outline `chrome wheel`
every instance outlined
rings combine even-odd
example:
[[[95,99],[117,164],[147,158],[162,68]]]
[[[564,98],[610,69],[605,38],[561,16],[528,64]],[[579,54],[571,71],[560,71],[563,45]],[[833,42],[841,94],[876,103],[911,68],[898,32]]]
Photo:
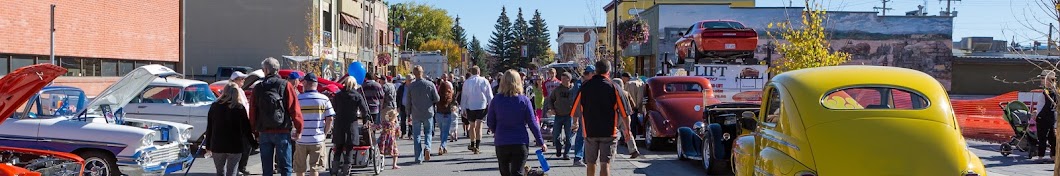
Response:
[[[101,158],[88,158],[86,159],[85,160],[85,171],[84,175],[93,176],[107,176],[111,175],[107,161]]]
[[[696,59],[698,57],[697,54],[697,49],[694,41],[693,41],[689,48],[689,53],[688,55],[690,59]]]
[[[648,146],[652,146],[653,138],[653,131],[654,127],[650,124],[649,123],[648,127],[645,132],[645,142]]]
[[[685,144],[682,141],[683,136],[682,138],[679,132],[677,139],[676,148],[679,160],[684,160],[689,159],[685,154],[684,150],[683,149],[683,144]]]
[[[710,171],[711,161],[711,157],[710,159],[711,154],[711,150],[709,142],[713,141],[703,140],[703,142],[701,156],[703,167],[706,170]],[[707,138],[703,138],[705,139],[709,139],[709,137]],[[708,134],[705,135],[709,135],[709,132]]]

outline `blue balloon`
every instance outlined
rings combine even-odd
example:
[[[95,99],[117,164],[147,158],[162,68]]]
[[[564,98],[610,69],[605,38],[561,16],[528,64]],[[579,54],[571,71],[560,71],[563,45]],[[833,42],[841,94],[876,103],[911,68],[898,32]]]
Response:
[[[352,62],[348,67],[348,74],[357,80],[360,84],[364,84],[367,71],[363,64],[359,62]]]

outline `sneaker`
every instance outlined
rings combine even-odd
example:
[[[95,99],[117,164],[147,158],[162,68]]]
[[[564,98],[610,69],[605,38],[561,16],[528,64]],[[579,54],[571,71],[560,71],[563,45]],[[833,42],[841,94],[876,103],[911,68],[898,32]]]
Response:
[[[570,160],[571,158],[567,155],[563,155],[561,158],[561,159],[566,160]]]
[[[640,157],[642,155],[638,152],[640,151],[635,151],[630,154],[630,159],[635,159]]]
[[[573,165],[583,167],[586,165],[584,164],[586,163],[582,162],[581,158],[574,158]]]

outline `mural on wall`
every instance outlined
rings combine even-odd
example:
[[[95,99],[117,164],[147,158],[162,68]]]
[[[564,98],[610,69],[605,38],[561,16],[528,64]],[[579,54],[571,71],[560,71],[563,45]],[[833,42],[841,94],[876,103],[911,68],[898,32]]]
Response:
[[[852,65],[873,65],[903,67],[922,71],[934,77],[949,90],[951,81],[952,45],[952,17],[924,16],[878,16],[873,12],[850,12],[834,11],[827,13],[826,27],[831,35],[831,49],[851,53],[851,59],[845,64]],[[764,61],[769,54],[767,45],[773,42],[787,42],[783,40],[773,40],[766,32],[768,24],[788,21],[799,22],[802,8],[773,8],[769,7],[749,8],[731,8],[726,5],[660,5],[657,10],[659,20],[656,32],[664,31],[660,43],[655,46],[657,54],[674,52],[673,44],[680,36],[675,35],[679,31],[683,31],[696,22],[704,20],[730,20],[739,21],[745,25],[758,31],[760,38],[755,57]],[[672,53],[666,59],[677,62]],[[770,58],[783,57],[774,52]]]

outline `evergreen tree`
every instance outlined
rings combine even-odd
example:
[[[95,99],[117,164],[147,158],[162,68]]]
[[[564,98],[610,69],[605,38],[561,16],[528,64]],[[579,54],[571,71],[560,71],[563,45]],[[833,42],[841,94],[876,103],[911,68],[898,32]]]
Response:
[[[537,10],[535,10],[534,15],[530,23],[530,27],[529,34],[528,38],[529,52],[531,58],[536,58],[543,61],[545,57],[548,57],[548,51],[550,47],[550,36],[548,32],[547,25],[543,18],[541,18],[541,13]]]
[[[462,49],[465,49],[469,48],[468,45],[466,37],[465,30],[460,24],[460,18],[458,15],[455,19],[454,24],[451,30],[452,41],[456,42]]]
[[[522,49],[525,45],[529,50],[529,46],[526,46],[527,42],[530,38],[528,34],[529,28],[527,22],[523,17],[522,9],[519,7],[516,19],[512,25],[510,34],[511,40],[511,48],[509,57],[513,58],[514,68],[524,68],[529,67],[530,59],[527,57],[523,57],[522,53]]]
[[[481,47],[480,41],[474,36],[472,36],[472,39],[469,48],[469,52],[474,59],[472,59],[474,63],[473,64],[478,66],[482,69],[488,69],[488,67],[486,63],[486,60],[488,57],[485,50]],[[487,70],[483,70],[482,74],[483,73],[491,73],[489,72],[484,72]]]
[[[494,58],[498,60],[497,65],[494,65],[491,70],[502,70],[512,67],[508,63],[512,49],[511,38],[511,24],[510,20],[506,14],[506,8],[502,6],[502,10],[495,25],[495,30],[488,42],[488,51]]]

